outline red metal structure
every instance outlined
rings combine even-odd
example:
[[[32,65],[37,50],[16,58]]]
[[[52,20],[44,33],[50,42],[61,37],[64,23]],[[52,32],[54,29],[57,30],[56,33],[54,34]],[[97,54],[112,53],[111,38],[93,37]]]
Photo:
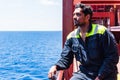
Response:
[[[82,3],[89,5],[91,5],[93,9],[94,13],[93,12],[93,17],[92,19],[94,23],[96,23],[104,25],[114,34],[117,42],[119,53],[120,56],[120,0],[63,0],[63,45],[66,39],[66,37],[70,31],[71,32],[74,28],[73,23],[73,18],[72,20],[73,15],[74,5],[79,2]],[[66,70],[62,71],[59,72],[57,80],[70,80],[68,79],[72,76],[72,72],[75,70],[73,70],[74,68],[74,64],[72,64],[70,68]],[[120,73],[120,63],[118,64],[119,68],[119,75]]]

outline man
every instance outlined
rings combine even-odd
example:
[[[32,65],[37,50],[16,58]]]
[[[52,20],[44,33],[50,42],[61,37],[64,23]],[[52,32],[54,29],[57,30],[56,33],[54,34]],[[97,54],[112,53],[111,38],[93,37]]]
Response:
[[[63,49],[61,55],[61,59],[53,66],[51,68],[48,74],[48,77],[51,78],[55,74],[57,70],[61,70],[69,68],[70,65],[73,61],[73,56],[75,55],[76,60],[80,62],[82,64],[80,65],[79,66],[80,70],[73,74],[72,78],[69,80],[117,80],[117,69],[116,65],[118,62],[119,57],[118,56],[117,48],[115,40],[113,36],[104,26],[96,24],[92,24],[91,22],[92,14],[93,13],[91,7],[84,4],[79,4],[81,3],[77,4],[76,3],[75,9],[73,13],[73,16],[74,24],[77,28],[68,35]]]

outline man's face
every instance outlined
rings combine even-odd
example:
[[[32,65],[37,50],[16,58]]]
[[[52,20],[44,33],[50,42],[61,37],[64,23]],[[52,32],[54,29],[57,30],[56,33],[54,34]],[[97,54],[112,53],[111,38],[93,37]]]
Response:
[[[80,8],[76,8],[73,13],[73,21],[75,26],[84,26],[86,22],[86,17],[82,11],[82,9]]]

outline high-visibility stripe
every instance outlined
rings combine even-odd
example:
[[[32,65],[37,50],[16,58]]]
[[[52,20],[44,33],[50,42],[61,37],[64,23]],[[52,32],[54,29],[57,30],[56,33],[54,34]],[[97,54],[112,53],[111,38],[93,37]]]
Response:
[[[86,36],[87,37],[97,34],[104,34],[104,33],[106,29],[107,28],[101,25],[96,24],[92,24],[92,30],[88,33],[87,31]],[[78,26],[78,28],[71,32],[67,37],[67,39],[72,38],[72,37],[75,38],[80,38],[80,33],[81,35],[80,30],[80,28]]]
[[[96,24],[92,24],[92,28],[91,32],[87,33],[86,32],[86,37],[87,37],[97,34],[104,34],[104,33],[106,29],[107,28],[101,25]]]
[[[96,31],[96,27],[98,30],[97,26],[98,27],[96,24],[92,24],[92,30],[88,33],[86,33],[86,37],[88,37],[94,35],[94,32],[98,32]]]

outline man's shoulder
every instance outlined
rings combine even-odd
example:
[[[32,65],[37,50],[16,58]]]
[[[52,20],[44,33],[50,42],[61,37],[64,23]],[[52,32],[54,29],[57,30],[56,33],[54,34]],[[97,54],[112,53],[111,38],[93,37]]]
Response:
[[[67,35],[67,40],[71,38],[75,38],[77,30],[78,29],[75,29]]]
[[[104,34],[104,33],[107,29],[105,26],[97,24],[98,28],[98,29],[97,33]]]
[[[107,29],[104,25],[96,24],[98,25],[98,29],[102,30]]]

